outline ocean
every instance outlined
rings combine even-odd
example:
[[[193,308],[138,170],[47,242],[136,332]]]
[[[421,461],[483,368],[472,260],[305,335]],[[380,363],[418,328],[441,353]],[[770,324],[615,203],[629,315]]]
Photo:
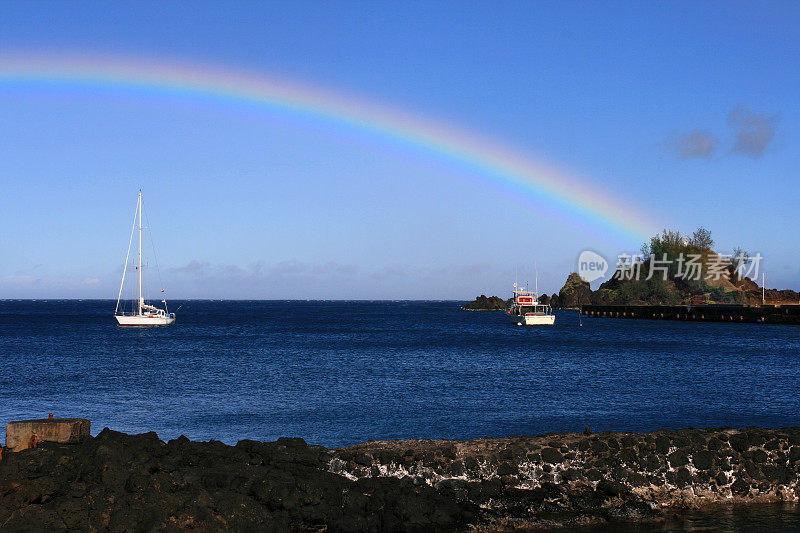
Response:
[[[800,422],[800,328],[791,326],[580,318],[575,311],[558,311],[555,327],[513,326],[501,312],[460,312],[461,301],[170,301],[170,311],[177,310],[177,322],[170,327],[120,328],[113,319],[114,300],[4,301],[0,302],[0,421],[47,417],[88,417],[94,435],[105,427],[129,433],[156,431],[164,441],[184,435],[196,441],[213,439],[234,445],[239,439],[274,440],[281,436],[298,436],[313,444],[337,447],[373,440],[419,438],[463,439],[583,431],[645,431],[691,427],[798,426]]]

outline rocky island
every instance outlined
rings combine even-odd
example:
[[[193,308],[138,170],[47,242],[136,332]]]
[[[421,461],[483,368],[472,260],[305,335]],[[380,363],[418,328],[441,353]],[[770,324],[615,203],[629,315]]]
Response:
[[[554,298],[555,306],[579,308],[584,305],[652,305],[709,304],[742,305],[797,305],[800,301],[800,293],[792,290],[763,289],[746,275],[748,266],[756,264],[750,254],[739,247],[727,254],[715,251],[711,232],[701,227],[688,236],[674,230],[664,230],[642,246],[641,253],[626,266],[618,266],[612,277],[601,284],[595,292],[577,273],[570,274],[564,286]]]
[[[460,310],[467,311],[501,311],[505,310],[509,302],[497,296],[486,297],[485,295],[480,295],[475,300],[464,305]]]
[[[535,437],[482,438],[468,441],[426,440],[371,442],[335,450],[309,444],[298,438],[283,438],[273,442],[241,441],[233,447],[216,441],[194,442],[184,437],[164,442],[154,433],[127,435],[106,428],[95,437],[87,436],[75,444],[42,442],[33,448],[3,455],[0,465],[0,522],[5,530],[128,530],[169,531],[196,527],[205,531],[242,530],[355,531],[505,531],[511,529],[629,521],[663,521],[664,512],[722,503],[728,505],[798,500],[800,475],[800,428],[770,429],[690,429],[649,433],[551,434]]]

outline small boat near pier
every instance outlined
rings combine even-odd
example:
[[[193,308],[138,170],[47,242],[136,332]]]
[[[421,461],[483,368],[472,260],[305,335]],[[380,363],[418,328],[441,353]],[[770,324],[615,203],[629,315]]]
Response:
[[[520,288],[516,282],[514,286],[512,301],[506,311],[512,322],[518,325],[554,325],[555,319],[551,306],[547,304],[543,304],[538,301],[538,295],[535,291],[531,291],[526,288]]]

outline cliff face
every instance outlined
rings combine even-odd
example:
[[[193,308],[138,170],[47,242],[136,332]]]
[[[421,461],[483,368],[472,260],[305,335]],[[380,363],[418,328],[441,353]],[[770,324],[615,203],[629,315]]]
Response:
[[[782,305],[790,304],[794,305],[800,303],[800,293],[793,290],[789,290],[767,289],[765,292],[766,303],[774,305]],[[760,289],[752,292],[751,297],[761,303],[761,293]]]
[[[132,436],[104,429],[96,438],[89,437],[79,444],[43,444],[34,449],[5,454],[0,462],[0,523],[9,530],[125,530],[129,529],[160,530],[195,528],[206,531],[244,530],[363,531],[459,531],[581,524],[626,520],[662,520],[662,508],[698,507],[705,504],[797,501],[800,490],[800,428],[769,430],[749,428],[742,430],[720,429],[589,435],[568,434],[461,441],[424,440],[373,442],[336,450],[307,445],[302,439],[283,439],[270,443],[243,441],[232,447],[218,442],[193,442],[183,437],[164,443],[153,433]]]
[[[591,303],[592,292],[589,283],[583,280],[578,274],[573,272],[568,277],[564,285],[559,292],[558,303],[561,308],[575,308]]]

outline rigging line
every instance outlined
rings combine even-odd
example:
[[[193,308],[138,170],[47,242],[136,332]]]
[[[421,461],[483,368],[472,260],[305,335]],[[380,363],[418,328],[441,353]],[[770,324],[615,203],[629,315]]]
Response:
[[[162,279],[160,273],[160,269],[158,264],[156,248],[152,235],[151,226],[148,215],[146,210],[143,209],[143,211],[147,225],[148,233],[150,237],[151,245],[153,249],[154,260],[156,265],[156,269],[159,280],[160,289],[162,294],[164,292],[164,288]]]
[[[123,289],[124,281],[131,249],[133,237],[136,225],[136,210],[134,213],[132,230],[130,235],[129,244],[124,265],[122,278],[119,291],[118,296],[115,312],[115,316],[119,308],[119,304]],[[124,303],[123,305],[123,313],[124,311]]]

